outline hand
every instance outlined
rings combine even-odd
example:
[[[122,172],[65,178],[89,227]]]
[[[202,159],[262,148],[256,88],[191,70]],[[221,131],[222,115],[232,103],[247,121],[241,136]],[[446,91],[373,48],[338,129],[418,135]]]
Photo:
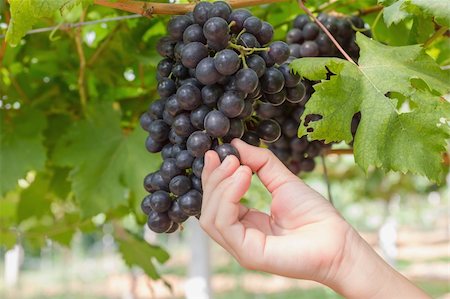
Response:
[[[295,176],[268,150],[251,146],[239,140],[234,140],[233,144],[240,153],[242,166],[236,157],[228,156],[221,165],[217,154],[212,150],[205,155],[205,164],[202,177],[203,187],[203,204],[200,222],[205,231],[217,242],[234,256],[242,266],[289,277],[315,280],[322,282],[334,276],[342,261],[347,235],[351,229],[330,203]],[[272,195],[271,211],[270,215],[246,207],[238,202],[250,186],[252,172],[256,172],[263,183]]]
[[[243,267],[294,278],[314,280],[323,283],[349,298],[429,298],[384,262],[342,217],[330,203],[288,170],[269,150],[251,146],[240,140],[235,139],[232,143],[239,152],[241,162],[234,156],[228,156],[221,165],[218,155],[213,151],[206,152],[205,163],[202,175],[203,189],[203,203],[200,223],[203,229],[218,243],[231,254]],[[257,174],[272,196],[270,215],[244,206],[239,202],[250,186],[253,171]]]

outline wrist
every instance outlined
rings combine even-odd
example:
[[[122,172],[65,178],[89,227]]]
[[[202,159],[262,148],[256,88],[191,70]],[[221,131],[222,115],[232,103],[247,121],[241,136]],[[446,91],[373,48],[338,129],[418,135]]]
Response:
[[[341,259],[334,266],[325,284],[348,299],[357,298],[377,299],[402,298],[430,298],[404,277],[385,262],[357,232],[351,227],[346,236],[346,240]]]

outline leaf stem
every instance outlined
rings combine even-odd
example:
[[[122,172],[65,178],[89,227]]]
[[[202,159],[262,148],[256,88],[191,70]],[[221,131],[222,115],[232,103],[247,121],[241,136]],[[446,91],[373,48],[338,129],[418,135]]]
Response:
[[[357,65],[356,63],[341,46],[339,43],[333,36],[329,31],[312,13],[305,5],[303,1],[304,0],[298,0],[298,4],[318,25],[325,33],[330,39],[333,43],[338,49],[345,58],[351,63]]]
[[[423,47],[426,48],[427,48],[432,45],[435,41],[446,33],[449,29],[449,27],[443,26],[438,30],[424,43]]]

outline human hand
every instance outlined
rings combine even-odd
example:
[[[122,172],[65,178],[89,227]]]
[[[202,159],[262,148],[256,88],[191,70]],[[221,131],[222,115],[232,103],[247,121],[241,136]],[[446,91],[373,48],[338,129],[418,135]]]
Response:
[[[228,156],[221,165],[218,154],[211,150],[205,154],[205,164],[202,175],[203,189],[203,203],[200,223],[203,229],[218,243],[231,254],[243,267],[294,278],[314,280],[329,286],[349,298],[429,298],[408,281],[382,261],[370,247],[339,214],[328,201],[293,174],[268,150],[251,146],[236,138],[232,143],[239,152],[241,162],[234,156]],[[253,171],[257,174],[272,196],[270,215],[244,206],[239,202],[250,186]],[[394,294],[400,296],[388,296]]]

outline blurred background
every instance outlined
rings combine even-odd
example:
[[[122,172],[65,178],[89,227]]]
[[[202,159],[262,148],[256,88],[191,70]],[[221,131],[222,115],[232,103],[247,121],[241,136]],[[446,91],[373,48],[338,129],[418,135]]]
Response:
[[[48,28],[48,31],[26,35],[15,48],[7,44],[3,38],[11,18],[7,1],[0,0],[0,283],[0,298],[38,299],[43,298],[275,298],[341,298],[331,290],[312,282],[288,279],[243,269],[221,248],[207,238],[198,227],[197,221],[190,220],[181,232],[170,235],[155,235],[147,229],[139,204],[145,193],[141,183],[145,175],[158,168],[160,161],[159,155],[150,155],[144,148],[145,133],[139,128],[138,119],[152,101],[157,99],[155,69],[160,58],[155,49],[156,41],[164,34],[168,17],[158,16],[146,18],[99,6],[77,7],[65,13],[56,12],[39,20],[30,19],[36,28]],[[339,211],[388,262],[435,298],[450,298],[450,176],[440,185],[410,174],[387,173],[371,168],[366,175],[354,162],[353,156],[345,149],[342,154],[333,153],[317,160],[317,166],[313,173],[301,176],[305,181],[332,201]],[[390,45],[406,45],[424,42],[409,35],[414,22],[401,22],[388,28],[381,19],[376,0],[350,1],[330,1],[316,0],[307,2],[312,10],[350,14],[360,11],[365,21],[370,25],[376,39]],[[295,1],[252,7],[253,13],[274,25],[277,39],[283,40],[292,21],[300,11]],[[247,205],[268,211],[271,197],[255,177],[251,189],[245,197]],[[434,41],[426,51],[442,66],[450,64],[450,44],[447,36]],[[423,32],[421,38],[426,40],[433,32]],[[66,26],[82,22],[80,27]],[[335,148],[348,149],[344,144]]]

